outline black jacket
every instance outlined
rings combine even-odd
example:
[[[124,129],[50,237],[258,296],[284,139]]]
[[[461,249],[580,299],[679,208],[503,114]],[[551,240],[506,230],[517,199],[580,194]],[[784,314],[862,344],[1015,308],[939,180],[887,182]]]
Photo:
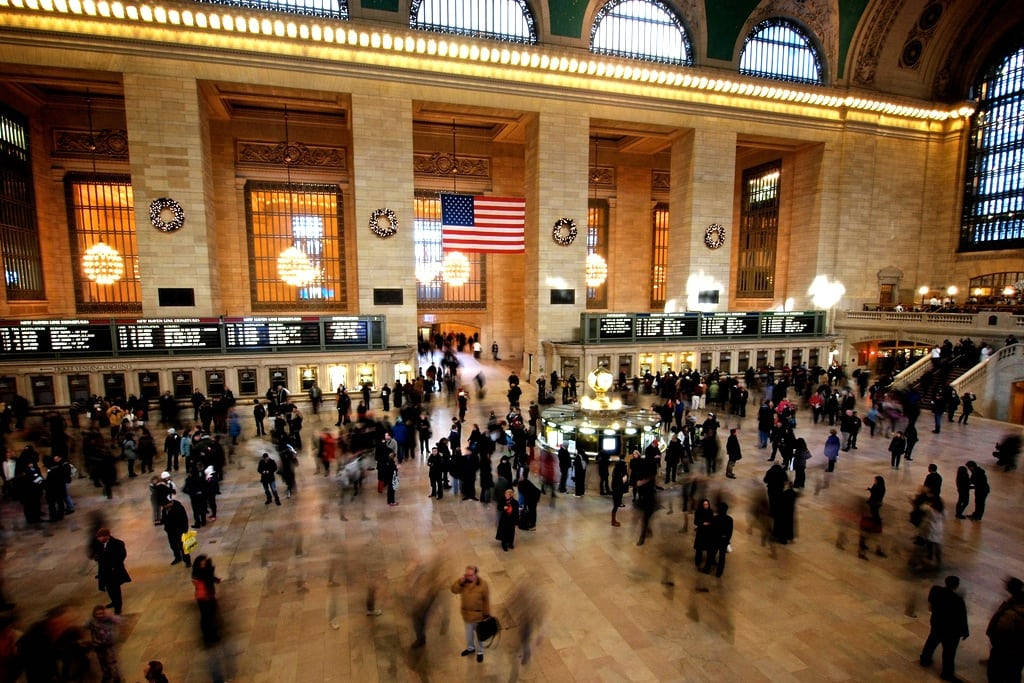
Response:
[[[964,638],[968,637],[969,633],[966,607],[963,599],[954,591],[945,586],[936,585],[931,588],[928,598],[931,611],[931,624],[932,630],[946,636]]]
[[[735,434],[731,434],[727,441],[726,448],[727,456],[730,461],[739,461],[742,457],[740,444],[738,438]]]
[[[164,530],[168,535],[178,534],[178,535],[186,533],[189,528],[189,523],[187,514],[184,507],[176,500],[170,500],[170,507],[163,508],[161,515],[161,519]]]
[[[278,467],[275,461],[269,457],[265,459],[261,458],[258,464],[257,469],[261,478],[261,483],[270,483],[274,480]]]
[[[131,582],[131,579],[125,568],[126,550],[125,544],[121,540],[111,537],[105,545],[94,539],[90,549],[90,557],[98,562],[97,575],[100,590],[106,590],[106,587]]]

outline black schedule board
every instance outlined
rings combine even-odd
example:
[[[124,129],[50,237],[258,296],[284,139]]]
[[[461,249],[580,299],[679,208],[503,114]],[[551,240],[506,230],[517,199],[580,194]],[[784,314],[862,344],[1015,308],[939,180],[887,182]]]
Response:
[[[758,324],[760,316],[758,313],[703,313],[700,318],[700,337],[707,339],[733,337],[757,337],[759,329]]]
[[[117,345],[119,352],[126,353],[198,352],[217,352],[221,351],[220,326],[219,319],[147,319],[149,320],[117,321],[116,327]]]
[[[812,336],[818,333],[818,322],[821,316],[815,312],[766,312],[761,315],[760,334],[764,337],[793,336]]]
[[[635,320],[637,341],[652,340],[666,340],[690,338],[697,338],[699,326],[699,317],[697,313],[681,313],[679,314],[652,314],[648,315],[638,314]]]
[[[86,320],[32,320],[30,321],[8,321],[0,322],[0,350],[4,355],[21,356],[86,355],[96,353],[110,353],[113,349],[113,343],[109,321],[97,322]]]
[[[332,317],[324,319],[324,342],[326,346],[366,346],[369,342],[368,320],[355,317]]]
[[[239,319],[227,319],[224,324],[226,349],[230,351],[241,351],[260,348],[285,347],[300,349],[319,349],[321,345],[320,325],[319,318],[293,317],[269,318],[252,317]]]
[[[599,319],[598,336],[600,340],[631,340],[633,336],[633,326],[634,318],[626,316],[607,316]]]

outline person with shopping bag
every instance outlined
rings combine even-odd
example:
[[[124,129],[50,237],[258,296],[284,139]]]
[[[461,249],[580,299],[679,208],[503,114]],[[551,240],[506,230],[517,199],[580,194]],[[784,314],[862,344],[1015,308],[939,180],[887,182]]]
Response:
[[[477,567],[473,566],[467,566],[463,576],[454,582],[451,588],[451,592],[460,596],[461,601],[460,608],[465,625],[466,647],[461,653],[463,657],[471,655],[475,652],[478,663],[483,661],[483,641],[477,633],[477,626],[490,616],[489,586],[479,575]]]
[[[186,567],[191,567],[191,558],[189,552],[184,549],[183,536],[189,532],[189,522],[186,510],[177,500],[171,499],[165,502],[162,509],[161,521],[174,557],[171,566],[184,562]]]

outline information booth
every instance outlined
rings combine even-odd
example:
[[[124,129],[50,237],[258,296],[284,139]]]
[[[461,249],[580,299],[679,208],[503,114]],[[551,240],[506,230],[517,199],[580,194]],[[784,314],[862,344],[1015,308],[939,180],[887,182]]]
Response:
[[[257,373],[255,369],[251,368],[244,368],[237,371],[238,379],[238,394],[241,396],[252,396],[258,393]]]
[[[111,400],[125,398],[127,397],[125,389],[125,375],[122,373],[110,373],[103,375],[103,382],[104,398]]]
[[[86,404],[92,396],[89,375],[81,374],[67,376],[67,380],[69,399],[72,403],[77,402],[81,404]]]
[[[206,390],[207,396],[217,399],[223,396],[226,388],[226,373],[222,370],[206,370],[205,374],[206,382]]]
[[[179,370],[172,373],[173,395],[175,399],[186,399],[190,398],[194,390],[193,378],[192,371],[188,370]]]
[[[158,398],[161,392],[160,387],[159,373],[148,371],[138,373],[139,386],[140,390],[140,397],[145,400],[150,400]]]
[[[55,405],[54,379],[52,375],[38,375],[29,377],[32,396],[32,402],[34,406],[46,406]]]

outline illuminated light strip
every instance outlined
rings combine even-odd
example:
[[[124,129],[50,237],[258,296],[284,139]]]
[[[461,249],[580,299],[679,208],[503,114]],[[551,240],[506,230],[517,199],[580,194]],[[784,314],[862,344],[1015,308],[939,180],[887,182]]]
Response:
[[[840,109],[920,120],[943,121],[971,116],[976,108],[970,102],[945,110],[812,90],[797,90],[789,86],[740,81],[625,60],[614,62],[545,52],[540,48],[512,48],[483,45],[451,36],[442,39],[424,38],[417,34],[401,36],[385,31],[347,29],[298,20],[271,19],[264,16],[220,14],[143,2],[123,2],[119,0],[0,0],[0,8],[14,7],[21,12],[41,14],[55,13],[81,15],[111,21],[167,24],[205,31],[245,33],[316,43],[334,44],[377,53],[412,53],[463,61],[506,65],[536,71],[565,72],[608,80],[640,82],[692,91],[703,91],[709,95],[719,93],[779,102],[792,102],[830,109]]]

